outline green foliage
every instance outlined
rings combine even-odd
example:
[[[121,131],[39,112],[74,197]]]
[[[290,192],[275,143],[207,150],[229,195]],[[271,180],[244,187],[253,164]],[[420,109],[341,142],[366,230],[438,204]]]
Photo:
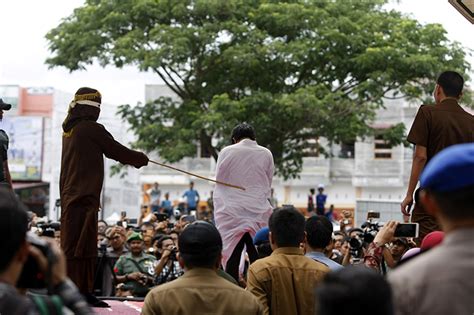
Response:
[[[228,142],[232,128],[239,122],[246,121],[254,125],[259,143],[269,148],[273,153],[278,174],[286,178],[297,176],[302,167],[302,158],[309,139],[323,137],[332,142],[349,142],[373,132],[370,127],[376,109],[382,107],[384,97],[405,97],[421,101],[431,94],[437,73],[445,69],[454,69],[466,75],[469,68],[463,48],[447,39],[445,30],[438,24],[423,25],[395,11],[384,11],[384,1],[332,1],[304,0],[282,1],[260,0],[114,0],[88,0],[84,6],[77,9],[46,35],[53,55],[46,61],[51,67],[63,66],[72,71],[83,69],[94,62],[114,66],[137,65],[141,71],[154,71],[178,97],[179,101],[162,98],[148,104],[135,106],[123,105],[120,112],[137,136],[136,147],[149,151],[157,150],[166,161],[173,162],[195,154],[198,142],[216,158],[219,151]],[[386,132],[386,136],[394,146],[402,142],[404,130],[397,126]]]

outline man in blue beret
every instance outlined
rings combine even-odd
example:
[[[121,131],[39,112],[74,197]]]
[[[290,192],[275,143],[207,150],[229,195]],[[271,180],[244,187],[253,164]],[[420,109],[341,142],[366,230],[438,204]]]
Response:
[[[396,314],[474,314],[474,283],[473,279],[474,271],[474,143],[453,145],[442,151],[433,158],[422,173],[420,183],[421,191],[420,196],[421,202],[425,210],[436,218],[445,234],[445,238],[441,244],[391,272],[388,277],[393,289]]]

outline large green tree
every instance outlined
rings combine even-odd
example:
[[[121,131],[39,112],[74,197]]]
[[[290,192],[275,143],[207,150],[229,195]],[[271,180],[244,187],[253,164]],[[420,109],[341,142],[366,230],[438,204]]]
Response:
[[[370,133],[375,110],[383,106],[384,97],[404,97],[422,100],[431,94],[436,74],[445,69],[453,69],[465,74],[469,68],[463,49],[458,43],[449,41],[442,26],[435,24],[424,25],[398,12],[384,10],[385,1],[309,0],[278,1],[262,0],[88,0],[46,35],[52,55],[46,62],[51,66],[63,66],[72,71],[83,69],[95,62],[117,66],[136,65],[141,71],[154,71],[179,98],[177,102],[165,97],[148,104],[135,106],[122,105],[121,114],[130,124],[137,137],[136,147],[150,151],[157,150],[161,157],[171,162],[196,154],[196,143],[200,142],[203,148],[216,158],[220,149],[229,142],[230,132],[236,123],[246,121],[255,126],[259,144],[268,147],[273,153],[278,174],[288,178],[298,174],[302,166],[302,158],[310,145],[308,139],[323,137],[334,143],[349,142]],[[393,145],[401,142],[404,129],[399,125],[386,132]]]

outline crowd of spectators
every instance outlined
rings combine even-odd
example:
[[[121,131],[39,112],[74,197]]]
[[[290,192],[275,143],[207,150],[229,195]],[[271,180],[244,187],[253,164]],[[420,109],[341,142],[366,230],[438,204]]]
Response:
[[[266,227],[260,230],[252,240],[259,258],[250,265],[248,257],[242,256],[247,262],[237,281],[223,270],[221,264],[222,239],[211,220],[205,221],[188,212],[169,211],[165,206],[150,210],[147,206],[136,221],[123,216],[115,225],[99,220],[97,247],[98,255],[97,270],[94,283],[96,296],[145,299],[143,314],[199,313],[236,314],[443,314],[452,309],[456,315],[474,311],[472,280],[467,279],[473,273],[474,249],[472,243],[474,180],[462,172],[474,172],[474,145],[460,145],[441,153],[426,170],[421,180],[422,190],[416,201],[439,220],[443,230],[431,232],[421,240],[404,237],[394,237],[397,221],[389,221],[382,225],[371,218],[360,227],[352,227],[349,213],[344,212],[340,221],[335,224],[327,216],[304,212],[290,205],[275,208]],[[60,244],[60,227],[58,222],[41,222],[33,213],[28,212],[28,229],[38,235],[51,238],[51,242]],[[453,179],[452,173],[460,176]]]

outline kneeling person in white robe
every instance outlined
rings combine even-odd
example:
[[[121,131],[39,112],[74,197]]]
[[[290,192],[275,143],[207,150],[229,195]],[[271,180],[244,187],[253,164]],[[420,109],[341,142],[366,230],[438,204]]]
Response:
[[[216,170],[216,180],[231,183],[245,188],[245,191],[222,185],[217,185],[214,194],[215,220],[218,229],[223,239],[223,265],[226,271],[238,281],[239,275],[239,265],[243,249],[245,245],[251,263],[259,257],[252,241],[257,231],[268,225],[268,220],[272,212],[272,207],[269,201],[274,167],[273,156],[268,149],[257,144],[254,128],[245,122],[236,126],[232,132],[232,144],[221,151],[218,158]]]

